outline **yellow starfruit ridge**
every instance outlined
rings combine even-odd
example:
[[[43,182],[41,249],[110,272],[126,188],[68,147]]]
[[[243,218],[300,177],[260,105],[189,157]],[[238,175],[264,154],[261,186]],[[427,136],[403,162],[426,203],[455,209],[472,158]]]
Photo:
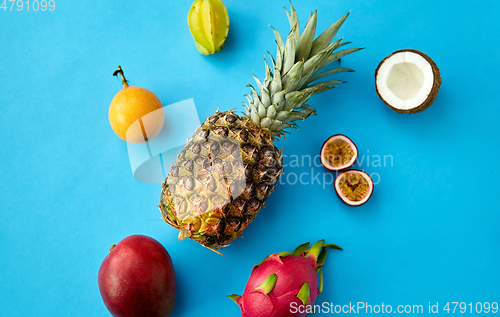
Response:
[[[226,7],[221,0],[196,0],[192,5],[188,15],[188,23],[190,31],[194,39],[196,46],[200,53],[206,55],[219,52],[222,48],[227,37],[229,26],[229,19]]]

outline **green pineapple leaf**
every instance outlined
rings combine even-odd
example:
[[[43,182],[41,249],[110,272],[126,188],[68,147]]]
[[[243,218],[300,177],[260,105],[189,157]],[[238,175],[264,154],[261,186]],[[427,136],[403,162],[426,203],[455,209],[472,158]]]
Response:
[[[329,75],[344,72],[354,72],[354,70],[347,68],[334,68],[320,73],[316,75],[310,79],[305,83],[306,85],[319,79]]]
[[[300,37],[296,52],[296,60],[299,61],[303,60],[307,60],[310,54],[312,48],[317,22],[317,9],[310,17],[302,34]]]
[[[314,40],[311,51],[309,56],[311,57],[324,48],[330,43],[335,36],[342,25],[350,13],[348,13],[335,22],[329,27],[320,35]]]

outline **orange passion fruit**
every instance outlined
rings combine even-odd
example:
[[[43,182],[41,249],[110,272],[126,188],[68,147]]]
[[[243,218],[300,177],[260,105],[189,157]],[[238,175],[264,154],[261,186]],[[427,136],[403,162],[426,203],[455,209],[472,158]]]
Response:
[[[159,134],[163,127],[164,121],[164,112],[162,104],[158,97],[154,93],[147,89],[135,86],[129,86],[122,69],[118,65],[118,69],[114,72],[114,76],[120,75],[123,83],[123,89],[118,92],[114,97],[109,108],[109,122],[114,132],[123,140],[130,143],[144,143],[150,141]]]

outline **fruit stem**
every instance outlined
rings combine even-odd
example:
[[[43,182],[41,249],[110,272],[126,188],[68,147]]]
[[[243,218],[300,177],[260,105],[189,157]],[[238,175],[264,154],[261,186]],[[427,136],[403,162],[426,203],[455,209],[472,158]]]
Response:
[[[124,75],[124,73],[121,67],[121,66],[116,67],[118,68],[113,74],[113,76],[118,76],[116,75],[120,74],[122,80],[123,88],[125,88],[129,87],[128,83]]]
[[[110,253],[116,246],[114,243],[109,249]]]

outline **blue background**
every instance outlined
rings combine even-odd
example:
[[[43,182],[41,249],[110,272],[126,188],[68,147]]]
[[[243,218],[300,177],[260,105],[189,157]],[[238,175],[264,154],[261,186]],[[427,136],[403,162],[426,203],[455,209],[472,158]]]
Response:
[[[223,258],[189,240],[177,242],[177,231],[161,221],[157,206],[161,184],[143,184],[132,179],[126,144],[111,131],[107,114],[110,101],[121,85],[111,74],[121,64],[131,84],[153,90],[165,105],[194,97],[202,121],[216,110],[240,109],[253,71],[261,79],[264,73],[263,56],[266,50],[276,52],[270,24],[286,34],[289,26],[283,7],[289,5],[287,1],[225,1],[231,20],[229,36],[222,52],[209,57],[198,54],[185,21],[191,1],[56,1],[55,12],[0,11],[0,134],[2,139],[0,173],[0,305],[3,316],[110,316],[101,300],[97,284],[97,272],[109,246],[132,234],[145,234],[158,239],[173,257],[178,281],[177,316],[237,316],[240,309],[225,295],[242,292],[253,265],[270,253],[291,250],[300,243],[323,238],[344,248],[343,252],[329,252],[325,268],[326,288],[318,300],[342,305],[360,301],[372,304],[408,305],[440,302],[440,311],[446,301],[500,301],[500,203],[498,197],[499,111],[498,102],[499,39],[496,12],[500,11],[500,1],[463,1],[337,0],[293,1],[303,24],[312,10],[318,8],[318,30],[323,30],[346,12],[353,11],[338,35],[366,49],[342,59],[342,66],[354,68],[357,72],[336,77],[350,82],[313,98],[308,103],[318,108],[318,115],[300,123],[300,129],[277,145],[283,148],[290,166],[290,155],[316,155],[323,141],[332,134],[345,133],[356,143],[362,156],[371,158],[358,167],[381,176],[370,202],[359,208],[349,208],[338,199],[331,185],[289,183],[279,186],[253,224],[226,250]],[[437,101],[426,111],[415,115],[401,115],[389,109],[376,97],[373,72],[380,61],[394,50],[411,47],[431,55],[441,70],[443,83]],[[324,173],[324,168],[306,165],[286,168],[286,173]],[[393,157],[385,166],[377,166],[376,155]]]

